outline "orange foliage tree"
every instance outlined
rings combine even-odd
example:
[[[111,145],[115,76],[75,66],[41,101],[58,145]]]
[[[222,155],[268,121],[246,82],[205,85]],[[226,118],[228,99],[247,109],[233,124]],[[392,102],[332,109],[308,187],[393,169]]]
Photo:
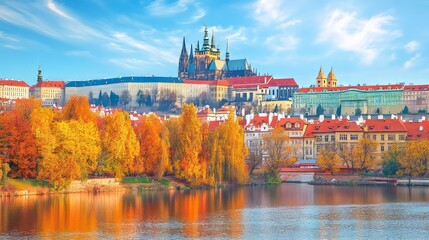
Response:
[[[141,119],[140,119],[134,129],[137,137],[140,143],[140,154],[134,161],[132,169],[132,173],[138,174],[145,173],[149,175],[154,175],[159,180],[161,179],[165,171],[169,169],[169,147],[168,130],[155,115],[150,115]]]
[[[72,119],[85,122],[95,122],[96,116],[95,118],[95,114],[91,112],[90,107],[88,100],[86,96],[71,96],[71,97],[67,103],[62,110],[61,115],[62,120],[72,120]]]
[[[27,99],[18,99],[12,110],[4,112],[0,119],[0,136],[2,157],[4,162],[8,163],[11,169],[8,176],[15,178],[35,178],[36,174],[37,158],[37,149],[34,135],[32,133],[30,119],[31,113],[36,109],[41,108],[41,102],[32,98]]]
[[[98,168],[98,173],[112,175],[119,179],[129,172],[135,157],[137,157],[140,151],[140,146],[132,127],[130,118],[127,112],[117,111],[110,115],[105,117],[101,134],[102,151],[99,159]]]

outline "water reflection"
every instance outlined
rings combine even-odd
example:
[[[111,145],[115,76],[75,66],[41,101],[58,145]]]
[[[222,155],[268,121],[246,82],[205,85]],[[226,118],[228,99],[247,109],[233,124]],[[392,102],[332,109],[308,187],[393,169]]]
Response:
[[[429,192],[428,188],[388,187],[350,187],[314,186],[299,184],[287,184],[279,186],[251,187],[182,191],[163,191],[92,194],[79,194],[1,198],[0,213],[0,236],[23,237],[40,237],[103,238],[107,237],[120,238],[164,238],[168,236],[185,237],[232,238],[281,237],[285,234],[294,238],[340,238],[347,235],[346,231],[353,233],[353,238],[376,237],[369,232],[389,228],[385,220],[398,221],[399,227],[409,227],[405,220],[414,216],[423,216],[421,220],[427,221],[428,208],[420,208],[410,216],[410,207],[417,202],[429,202]],[[392,203],[412,204],[404,205]]]

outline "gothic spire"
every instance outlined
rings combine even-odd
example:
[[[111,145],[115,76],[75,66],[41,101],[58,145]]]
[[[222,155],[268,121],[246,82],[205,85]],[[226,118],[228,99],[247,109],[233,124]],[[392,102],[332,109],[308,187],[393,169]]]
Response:
[[[215,49],[216,48],[214,38],[214,29],[212,32],[211,45],[211,49]]]
[[[199,41],[197,41],[197,45],[196,50],[199,51],[200,51],[200,48]]]
[[[319,70],[319,71],[318,75],[316,79],[325,79],[326,78],[324,74],[322,66],[321,66]]]
[[[185,41],[185,37],[183,37],[183,41],[181,55],[184,54],[188,55],[187,54],[186,44]]]
[[[191,63],[195,60],[194,59],[193,47],[191,43],[191,47],[189,59],[190,63]]]
[[[42,82],[43,81],[42,72],[41,66],[39,65],[38,71],[38,75],[37,82]]]
[[[183,42],[182,49],[180,56],[179,62],[178,77],[185,78],[187,77],[188,66],[189,64],[189,60],[186,47],[185,38],[183,38]]]
[[[229,43],[227,38],[226,48],[226,52],[225,59],[227,61],[229,61],[229,56],[230,58],[229,53]]]
[[[203,50],[205,51],[209,49],[210,48],[209,41],[207,26],[205,26],[204,35]]]

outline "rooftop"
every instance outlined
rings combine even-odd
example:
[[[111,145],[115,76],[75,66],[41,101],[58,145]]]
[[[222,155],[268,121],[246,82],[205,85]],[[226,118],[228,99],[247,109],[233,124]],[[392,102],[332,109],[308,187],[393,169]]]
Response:
[[[144,77],[132,76],[130,77],[123,77],[104,79],[89,80],[81,81],[70,81],[66,83],[66,87],[80,87],[93,86],[110,84],[134,82],[139,83],[159,82],[166,83],[184,83],[183,80],[177,77]]]

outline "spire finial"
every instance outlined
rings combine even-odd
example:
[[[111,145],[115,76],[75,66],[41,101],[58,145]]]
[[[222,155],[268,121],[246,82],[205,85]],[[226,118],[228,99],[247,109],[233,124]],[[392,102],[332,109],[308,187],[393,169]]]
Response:
[[[229,61],[229,56],[230,58],[229,53],[229,42],[227,37],[226,49],[226,53],[225,58],[226,61]]]

